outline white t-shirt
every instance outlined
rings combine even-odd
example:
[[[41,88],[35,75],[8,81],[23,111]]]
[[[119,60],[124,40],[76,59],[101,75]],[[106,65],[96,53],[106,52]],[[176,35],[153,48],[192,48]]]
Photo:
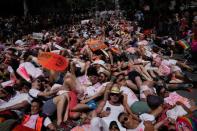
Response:
[[[21,40],[18,40],[14,43],[17,45],[21,46],[25,44],[26,43]]]
[[[7,102],[1,99],[0,100],[0,105],[4,105],[3,104]]]
[[[177,118],[183,116],[187,114],[187,113],[182,106],[178,105],[175,106],[175,107],[171,109],[166,112],[167,117],[172,119],[176,121]]]
[[[177,62],[177,60],[170,59],[168,60],[163,60],[161,64],[164,64],[168,66],[175,66]]]
[[[59,84],[56,84],[56,83],[52,86],[51,90],[55,90],[63,86]],[[61,90],[57,92],[57,95],[62,95],[62,94],[66,95],[66,93],[70,92],[66,90]]]
[[[147,65],[146,63],[145,69],[148,70],[158,70],[158,67],[154,67],[150,64],[152,63],[148,63]]]
[[[12,86],[16,83],[15,82],[14,80],[10,80],[0,83],[2,87]]]
[[[13,106],[14,105],[18,104],[24,101],[28,101],[26,102],[30,103],[29,99],[29,95],[26,93],[20,93],[22,94],[18,93],[13,97],[8,101],[9,102],[3,103],[4,104],[0,105],[0,109]]]
[[[140,99],[146,99],[146,95],[144,93],[145,91],[149,91],[150,94],[156,94],[156,89],[153,87],[149,87],[146,85],[141,85],[140,88]]]
[[[107,101],[103,109],[103,111],[106,111],[107,108],[110,108],[110,112],[109,116],[101,118],[103,119],[101,120],[105,120],[104,121],[108,126],[109,128],[109,126],[112,121],[116,121],[118,125],[118,127],[119,127],[121,131],[123,131],[126,129],[124,128],[123,128],[118,120],[118,117],[121,112],[124,112],[124,108],[123,105],[115,106],[110,104],[109,101]]]
[[[28,127],[32,129],[35,129],[37,118],[38,120],[39,114],[35,114],[37,115],[31,115],[29,120],[23,125],[27,127]],[[43,125],[46,127],[50,124],[52,123],[50,119],[47,117],[44,119]]]
[[[145,129],[144,123],[142,121],[138,126],[137,128],[133,129],[127,129],[127,131],[144,131]]]
[[[29,90],[29,94],[34,97],[37,98],[39,93],[42,92],[36,89],[33,88]]]
[[[32,97],[37,98],[39,93],[39,94],[41,91],[38,90],[37,89],[33,89],[33,88],[29,90],[29,93],[31,96],[29,96],[30,101],[32,101],[33,99]],[[33,96],[31,97],[31,96]]]
[[[97,83],[92,86],[87,87],[84,92],[84,96],[85,94],[87,98],[94,96],[95,94],[99,92],[104,88],[106,87],[106,85],[110,82],[106,82],[102,84],[98,82],[99,83]]]
[[[132,129],[127,129],[127,131],[144,131],[145,129],[144,121],[150,121],[155,122],[155,117],[153,115],[145,113],[144,113],[139,116],[142,121],[137,127],[138,128]]]
[[[126,94],[127,96],[127,102],[130,107],[131,107],[134,102],[139,101],[137,97],[133,91],[127,87],[126,86],[122,86],[120,89],[121,92],[122,90],[123,94]]]
[[[179,71],[181,71],[181,68],[177,66],[176,67],[177,60],[171,59],[167,60],[163,60],[161,64],[161,65],[165,65],[171,68],[172,72]]]
[[[145,45],[147,46],[144,46],[145,51],[145,55],[148,57],[152,57],[153,53],[152,54],[152,49],[149,45]]]
[[[155,122],[155,116],[147,113],[144,113],[139,116],[140,120],[144,121],[148,121]]]
[[[137,43],[138,46],[143,45],[145,46],[148,45],[148,41],[146,40],[142,40]]]
[[[78,81],[80,85],[81,83],[80,87],[82,85],[86,86],[90,86],[92,84],[89,79],[87,75],[82,75],[84,76],[77,77],[77,83]]]
[[[84,96],[85,94],[88,98],[93,96],[102,89],[102,86],[99,82],[95,84],[86,88],[84,92]]]

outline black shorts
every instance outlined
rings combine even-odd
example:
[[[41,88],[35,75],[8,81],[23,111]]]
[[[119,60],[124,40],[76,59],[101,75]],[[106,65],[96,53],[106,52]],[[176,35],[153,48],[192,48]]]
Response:
[[[130,80],[135,83],[135,78],[139,76],[141,79],[141,74],[134,70],[128,73],[128,75],[129,80]]]
[[[76,67],[75,73],[76,77],[78,77],[84,75],[84,74],[85,73],[81,72],[81,68],[80,67]]]

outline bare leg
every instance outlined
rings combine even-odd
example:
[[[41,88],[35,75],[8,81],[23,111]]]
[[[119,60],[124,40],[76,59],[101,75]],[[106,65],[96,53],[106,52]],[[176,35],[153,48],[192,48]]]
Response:
[[[126,80],[126,83],[129,88],[136,91],[138,90],[138,87],[130,80]]]
[[[85,66],[83,70],[83,72],[84,70],[86,75],[87,73],[87,69],[88,69],[90,65],[90,61],[87,61],[85,64]]]
[[[142,72],[138,64],[137,67],[135,64],[134,67],[136,70],[136,71],[141,73]]]
[[[149,79],[146,75],[141,69],[139,65],[138,66],[135,65],[134,69],[135,68],[137,72],[141,73],[142,76],[145,77],[146,80],[150,80]]]
[[[60,125],[62,121],[63,118],[62,117],[65,104],[66,98],[66,96],[62,95],[60,96],[58,96],[53,99],[53,102],[56,104],[57,108],[57,125]]]
[[[187,89],[193,87],[193,85],[191,84],[167,84],[167,90],[171,91],[178,90],[189,90]]]
[[[75,77],[71,74],[66,74],[65,79],[64,77],[64,82],[63,86],[68,90],[75,90],[76,86]]]
[[[186,78],[178,71],[175,72],[175,77],[179,79],[184,80]]]
[[[144,67],[140,65],[139,67],[140,67],[142,72],[144,73],[142,74],[145,74],[149,81],[150,80],[154,80],[152,78]]]
[[[138,89],[139,89],[142,84],[142,80],[141,79],[138,75],[136,78],[135,76],[135,81],[137,85]]]
[[[155,83],[154,81],[145,81],[144,80],[143,85],[147,85],[149,87],[153,87]]]
[[[50,70],[50,74],[49,78],[50,82],[53,82],[57,77],[58,73],[52,70]]]
[[[158,69],[153,71],[155,72],[158,76],[163,76],[163,75]]]
[[[151,111],[151,115],[155,115],[153,116],[158,117],[161,113],[163,111],[163,107],[161,106],[160,106],[155,109]]]
[[[189,71],[193,71],[193,69],[189,66],[183,63],[179,62],[177,62],[177,66],[178,65],[183,68],[185,68]]]
[[[152,78],[156,78],[156,77],[155,73],[151,70],[148,70],[149,73]]]

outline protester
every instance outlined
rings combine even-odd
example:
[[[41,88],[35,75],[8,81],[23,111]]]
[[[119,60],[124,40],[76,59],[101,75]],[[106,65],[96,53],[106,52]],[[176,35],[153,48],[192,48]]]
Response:
[[[196,103],[178,93],[180,89],[192,93],[196,84],[186,73],[195,74],[195,62],[190,59],[195,52],[196,38],[196,14],[191,15],[191,12],[183,11],[180,14],[175,12],[176,2],[172,1],[169,9],[171,13],[163,14],[161,11],[158,16],[155,13],[155,19],[149,19],[149,16],[153,17],[151,13],[153,6],[147,2],[138,6],[145,10],[138,10],[134,11],[133,20],[129,21],[128,19],[116,17],[112,14],[108,14],[105,20],[99,22],[92,19],[82,20],[80,24],[64,25],[58,26],[66,19],[58,19],[65,17],[57,16],[50,16],[46,17],[48,22],[43,22],[40,15],[34,17],[28,16],[25,21],[21,19],[17,22],[18,18],[14,17],[9,19],[1,19],[0,32],[0,59],[1,63],[0,68],[0,129],[2,124],[11,123],[15,123],[13,119],[24,118],[22,123],[18,129],[25,128],[39,130],[43,127],[47,127],[51,130],[94,130],[118,131],[131,130],[160,130],[168,128],[172,130],[176,130],[176,125],[181,124],[180,120],[187,115],[195,113],[196,107]],[[41,123],[31,122],[34,120],[42,120]],[[181,55],[186,58],[177,58],[177,55]],[[165,10],[161,3],[161,9]],[[44,102],[42,106],[40,101]]]
[[[14,131],[25,130],[29,131],[27,130],[34,130],[34,129],[39,131],[44,130],[44,127],[49,129],[53,131],[57,130],[56,129],[54,125],[52,123],[50,119],[51,118],[49,118],[45,116],[41,116],[43,115],[39,114],[42,107],[42,101],[37,100],[39,99],[34,99],[32,102],[31,106],[31,110],[30,114],[24,116],[24,117],[21,124],[16,126],[13,130]]]

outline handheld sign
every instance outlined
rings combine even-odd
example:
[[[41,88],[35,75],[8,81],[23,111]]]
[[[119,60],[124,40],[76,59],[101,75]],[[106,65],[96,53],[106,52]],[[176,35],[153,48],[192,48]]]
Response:
[[[104,44],[105,43],[100,40],[88,40],[87,45],[88,43],[89,48],[93,51],[95,51],[107,48],[107,46],[108,45]]]
[[[50,52],[42,52],[44,53],[40,53],[38,57],[38,63],[44,67],[45,68],[46,68],[50,70],[59,71],[64,71],[68,66],[68,60],[64,57],[60,55]]]

